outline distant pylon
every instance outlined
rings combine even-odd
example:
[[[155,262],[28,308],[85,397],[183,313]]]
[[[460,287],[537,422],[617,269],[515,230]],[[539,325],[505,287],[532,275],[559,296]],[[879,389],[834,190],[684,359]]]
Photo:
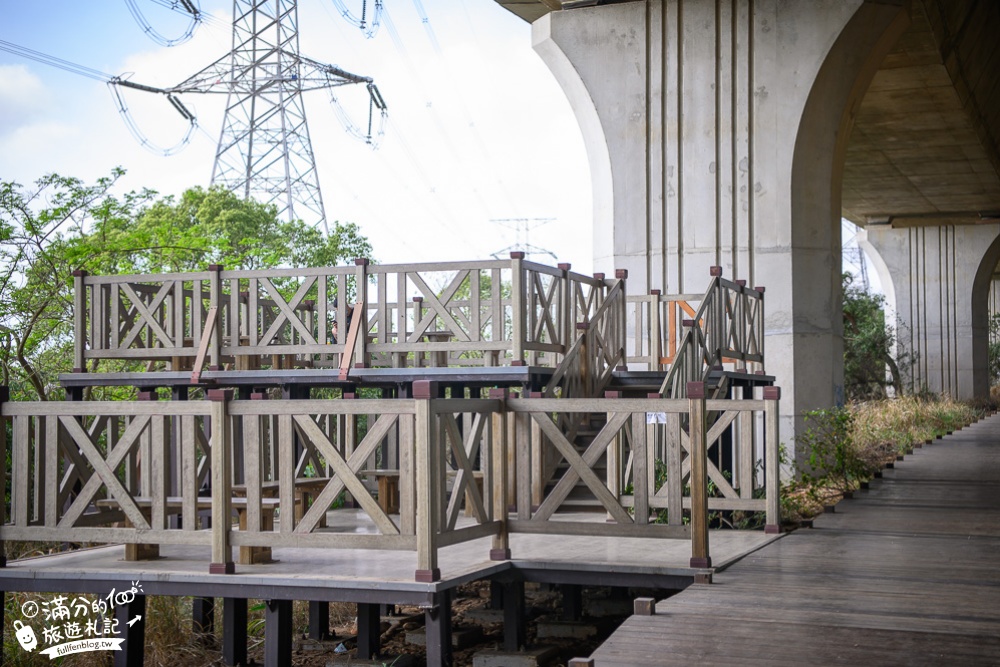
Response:
[[[360,83],[366,84],[371,98],[370,113],[374,107],[384,114],[385,106],[371,78],[358,75],[304,57],[299,54],[297,0],[233,0],[233,51],[167,92],[227,93],[226,111],[213,167],[212,181],[248,198],[252,196],[278,207],[280,215],[288,219],[299,219],[328,231],[325,211],[302,98],[303,91]]]

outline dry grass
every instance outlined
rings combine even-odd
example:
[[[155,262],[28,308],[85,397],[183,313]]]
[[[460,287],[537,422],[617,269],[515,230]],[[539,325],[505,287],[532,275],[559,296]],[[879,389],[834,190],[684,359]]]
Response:
[[[822,477],[810,483],[795,480],[782,488],[782,514],[786,523],[796,524],[824,511],[824,506],[834,504],[842,498],[845,492],[852,492],[900,454],[912,448],[969,424],[994,409],[1000,402],[1000,388],[993,387],[990,401],[975,404],[957,401],[947,397],[911,396],[850,404],[845,408],[851,413],[850,454],[856,464],[853,469],[869,471],[865,474],[848,479],[829,477]]]
[[[854,416],[854,441],[860,452],[870,449],[883,449],[888,445],[896,449],[889,452],[892,456],[911,447],[968,424],[980,416],[981,412],[970,404],[947,398],[930,399],[907,396],[895,399],[853,404],[850,408]]]

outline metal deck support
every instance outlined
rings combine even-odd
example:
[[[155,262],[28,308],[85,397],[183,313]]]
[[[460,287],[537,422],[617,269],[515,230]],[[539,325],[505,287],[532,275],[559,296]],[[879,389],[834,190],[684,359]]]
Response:
[[[357,641],[357,657],[362,660],[367,660],[379,657],[381,652],[380,639],[380,626],[379,605],[375,603],[359,603],[357,605],[357,626],[358,630]]]
[[[268,600],[265,604],[265,664],[269,667],[292,667],[292,641],[293,637],[292,610],[292,600]]]
[[[118,605],[115,609],[115,617],[118,622],[118,629],[124,637],[120,650],[114,652],[114,667],[127,667],[135,665],[142,665],[144,661],[144,629],[147,622],[146,615],[146,596],[137,594],[132,601],[126,604]],[[129,621],[140,617],[130,625]]]
[[[309,601],[309,638],[321,641],[332,639],[334,635],[330,632],[329,623],[329,602],[325,601]]]
[[[452,666],[451,623],[451,598],[450,591],[442,591],[436,595],[435,604],[425,610],[426,646],[426,662],[429,667],[448,667]]]
[[[194,597],[192,600],[192,626],[194,634],[210,636],[214,633],[214,620],[215,602],[214,598],[206,597]]]
[[[247,665],[247,600],[243,598],[224,598],[223,605],[223,661],[227,666]]]
[[[495,610],[499,610],[503,609],[503,584],[495,579],[490,579],[490,597],[489,608]]]
[[[526,642],[525,586],[522,580],[503,582],[503,601],[504,621],[503,634],[505,651],[515,652],[523,648]]]
[[[581,619],[582,615],[582,586],[575,584],[561,584],[559,587],[562,594],[562,619],[566,621],[577,621]]]

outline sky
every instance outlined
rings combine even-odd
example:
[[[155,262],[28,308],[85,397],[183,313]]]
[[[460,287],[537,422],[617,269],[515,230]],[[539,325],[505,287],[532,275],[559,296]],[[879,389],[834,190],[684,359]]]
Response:
[[[524,241],[555,254],[530,257],[544,263],[568,262],[584,274],[608,267],[592,267],[590,173],[578,125],[560,87],[531,47],[531,27],[490,0],[384,0],[387,17],[373,39],[344,19],[334,0],[299,0],[301,54],[374,79],[388,106],[389,119],[377,150],[347,133],[322,90],[306,94],[306,112],[328,219],[357,223],[373,243],[375,260],[384,263],[483,259]],[[224,96],[182,95],[181,100],[197,115],[199,127],[184,150],[167,158],[144,147],[129,133],[107,84],[0,51],[0,178],[28,185],[51,171],[91,182],[119,165],[128,171],[117,192],[149,187],[166,196],[209,184],[215,149],[224,114]],[[199,0],[201,10],[210,14],[187,43],[167,48],[152,41],[132,16],[125,0],[0,0],[0,39],[103,72],[157,87],[174,85],[229,52],[232,4],[224,0]],[[124,98],[134,119],[151,144],[168,148],[184,136],[187,124],[163,96],[126,89]],[[185,18],[150,0],[133,0],[153,27],[169,39],[184,34]],[[338,88],[339,100],[357,125],[368,125],[367,92]],[[518,236],[511,219],[528,220],[529,236]],[[359,16],[362,0],[341,0],[340,4]]]

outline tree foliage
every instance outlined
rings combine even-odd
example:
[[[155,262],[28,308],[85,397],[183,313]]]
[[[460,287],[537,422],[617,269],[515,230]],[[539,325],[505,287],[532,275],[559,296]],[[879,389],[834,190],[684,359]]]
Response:
[[[279,220],[276,207],[241,198],[222,188],[192,188],[179,197],[159,197],[149,189],[116,195],[113,188],[125,171],[118,169],[92,184],[54,174],[41,178],[30,189],[15,182],[0,182],[0,380],[16,397],[46,399],[54,395],[56,375],[72,367],[72,273],[80,269],[96,275],[197,271],[215,263],[234,269],[339,265],[355,257],[370,257],[373,249],[356,224],[335,222],[328,236],[302,222]]]
[[[845,391],[847,399],[858,400],[886,397],[888,387],[892,387],[897,396],[902,395],[904,387],[901,368],[905,370],[912,361],[911,356],[898,347],[894,328],[885,321],[885,297],[868,291],[854,284],[851,274],[845,273],[843,277],[843,309],[845,350],[844,357]],[[897,353],[893,357],[894,347]]]

